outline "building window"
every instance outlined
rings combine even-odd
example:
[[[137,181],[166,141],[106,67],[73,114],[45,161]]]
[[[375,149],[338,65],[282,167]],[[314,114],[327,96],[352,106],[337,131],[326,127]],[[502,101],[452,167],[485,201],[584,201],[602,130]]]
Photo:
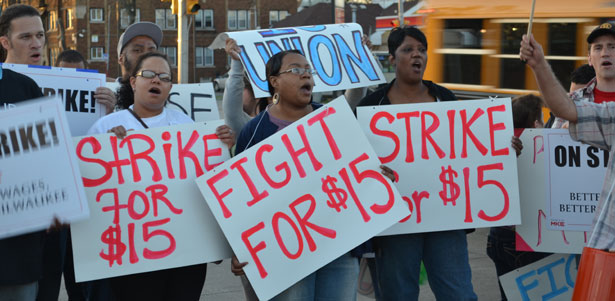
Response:
[[[246,10],[229,10],[227,16],[228,20],[227,24],[229,30],[239,30],[248,29],[248,24],[250,23],[248,11]]]
[[[286,18],[288,15],[288,11],[284,11],[272,10],[269,13],[269,24],[270,26],[277,22],[282,20]]]
[[[104,12],[102,8],[90,8],[90,21],[93,22],[103,22],[104,20]]]
[[[91,47],[90,58],[92,60],[104,60],[104,48],[102,47]]]
[[[548,23],[548,53],[550,66],[563,87],[570,87],[570,75],[575,69],[576,60],[572,59],[576,54],[577,23]]]
[[[125,28],[127,27],[131,24],[138,22],[140,22],[140,9],[136,9],[136,10],[133,22],[130,22],[131,15],[128,9],[121,9],[120,12],[120,24],[121,28]]]
[[[171,65],[172,66],[177,66],[177,47],[160,47],[159,50],[159,52],[167,55],[169,62]]]
[[[518,57],[512,58],[502,58],[500,62],[500,88],[517,89],[525,89],[525,80],[526,66],[518,59],[519,47],[519,42],[524,34],[527,32],[527,24],[523,23],[505,23],[501,25],[501,54],[510,54]]]
[[[50,62],[51,66],[55,66],[56,65],[56,61],[58,56],[60,52],[60,49],[55,47],[53,47],[49,49],[50,53]]]
[[[73,28],[73,24],[74,10],[70,8],[66,10],[66,28],[68,29]]]
[[[206,47],[196,47],[196,66],[199,67],[213,67],[214,65],[214,52],[213,50]]]
[[[195,27],[198,29],[214,29],[213,17],[213,13],[214,11],[210,9],[202,9],[204,10],[199,10],[199,11],[195,17]]]
[[[156,9],[155,13],[156,17],[156,24],[162,28],[162,29],[167,30],[176,29],[176,15],[172,14],[172,10],[170,9]]]
[[[50,11],[49,14],[49,20],[48,29],[49,31],[53,31],[57,29],[57,15],[56,11]]]

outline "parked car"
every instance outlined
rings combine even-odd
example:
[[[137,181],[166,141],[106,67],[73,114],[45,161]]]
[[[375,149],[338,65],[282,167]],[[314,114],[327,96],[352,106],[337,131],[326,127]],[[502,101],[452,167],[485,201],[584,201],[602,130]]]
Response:
[[[220,91],[224,90],[225,86],[225,84],[229,76],[227,72],[226,74],[223,75],[218,77],[213,80],[213,84],[214,90],[219,92]]]

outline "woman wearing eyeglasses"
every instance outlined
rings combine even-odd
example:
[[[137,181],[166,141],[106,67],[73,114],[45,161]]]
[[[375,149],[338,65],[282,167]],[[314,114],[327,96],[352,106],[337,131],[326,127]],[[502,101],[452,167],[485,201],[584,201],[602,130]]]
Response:
[[[98,120],[89,130],[89,135],[111,132],[116,134],[119,138],[123,138],[127,135],[127,131],[189,123],[193,123],[192,119],[182,112],[165,108],[167,99],[172,86],[172,73],[166,55],[154,52],[145,54],[138,59],[132,72],[129,77],[122,80],[122,84],[119,90],[118,105],[122,110],[105,116]],[[190,266],[130,275],[95,281],[90,286],[95,295],[102,290],[104,295],[109,293],[106,287],[110,284],[114,298],[107,295],[101,299],[134,300],[199,300],[205,280],[206,272],[206,264],[201,264]],[[234,137],[229,127],[225,125],[216,128],[217,137],[230,147],[234,144]],[[89,296],[95,299],[102,296]]]
[[[237,141],[236,152],[240,153],[251,146],[256,144],[317,109],[322,105],[311,102],[312,91],[314,81],[312,76],[314,72],[307,60],[299,51],[291,50],[277,53],[267,62],[266,69],[269,91],[272,96],[272,103],[262,112],[248,123],[241,132]],[[347,253],[314,272],[273,298],[272,300],[355,300],[359,267],[357,258],[353,257]],[[234,256],[232,263],[232,272],[236,275],[244,275],[243,268],[247,263],[239,263]]]

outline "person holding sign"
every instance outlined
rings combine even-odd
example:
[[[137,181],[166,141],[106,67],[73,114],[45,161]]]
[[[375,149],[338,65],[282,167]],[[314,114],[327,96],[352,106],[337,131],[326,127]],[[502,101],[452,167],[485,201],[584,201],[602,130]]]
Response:
[[[555,115],[570,122],[569,130],[572,139],[583,142],[602,149],[608,150],[611,158],[615,155],[614,141],[615,133],[615,103],[609,100],[615,99],[615,25],[611,23],[604,23],[593,30],[586,39],[589,46],[588,60],[590,65],[594,67],[596,74],[596,79],[584,88],[576,91],[569,96],[557,79],[545,57],[543,49],[531,34],[523,36],[520,49],[520,58],[528,63],[534,74],[540,90],[547,104]],[[593,221],[594,227],[582,255],[574,291],[573,300],[584,300],[590,298],[594,300],[613,299],[608,294],[614,289],[615,277],[615,270],[611,267],[615,265],[615,198],[613,194],[615,187],[615,161],[609,160],[597,211]]]
[[[125,109],[106,116],[97,121],[89,131],[90,135],[110,132],[114,133],[120,138],[126,137],[127,131],[189,123],[193,123],[192,119],[183,113],[176,110],[165,109],[165,105],[172,85],[172,75],[171,68],[165,55],[155,52],[150,52],[138,58],[134,69],[129,77],[124,79],[119,91],[119,106]],[[120,300],[198,300],[204,284],[206,273],[206,263],[192,266],[111,278],[111,285],[114,295]],[[219,139],[228,144],[230,148],[234,143],[234,137],[227,126],[221,126],[216,131]]]
[[[477,300],[471,281],[471,272],[468,260],[467,242],[465,230],[447,231],[374,237],[373,241],[375,249],[377,272],[382,300],[417,300],[419,295],[419,276],[421,261],[423,261],[428,274],[428,279],[433,292],[438,300]],[[451,101],[456,100],[455,95],[447,89],[422,78],[427,64],[427,41],[425,36],[418,28],[406,26],[394,28],[388,38],[389,60],[395,67],[396,78],[391,83],[362,99],[358,106],[376,106],[380,105]]]
[[[45,232],[43,231],[36,232],[3,239],[0,239],[0,265],[1,269],[0,278],[0,299],[17,300],[32,300],[36,299],[38,281],[42,276],[42,268],[43,248]],[[42,97],[42,94],[38,86],[33,80],[26,76],[12,71],[0,68],[0,110],[8,110],[17,103],[22,101]]]
[[[322,105],[311,102],[312,90],[315,81],[312,76],[314,72],[306,58],[297,50],[281,51],[272,56],[266,66],[266,72],[269,90],[272,96],[272,103],[262,112],[248,123],[241,132],[237,142],[236,152],[240,153],[319,108]],[[359,270],[358,259],[348,252],[314,272],[273,298],[273,300],[352,300],[356,299],[357,279]],[[235,275],[243,275],[243,267],[248,263],[240,263],[233,257],[232,270]],[[383,174],[392,177],[393,172],[385,167]]]
[[[515,230],[515,226],[490,227],[487,245],[487,254],[495,264],[499,287],[502,300],[507,300],[504,290],[500,281],[499,277],[514,270],[530,264],[550,255],[550,253],[534,252],[516,251]],[[542,112],[543,101],[540,97],[530,94],[517,97],[512,100],[513,121],[515,129],[536,128],[544,128]],[[513,143],[517,152],[518,157],[521,153],[522,146],[520,138],[514,137],[517,143]]]

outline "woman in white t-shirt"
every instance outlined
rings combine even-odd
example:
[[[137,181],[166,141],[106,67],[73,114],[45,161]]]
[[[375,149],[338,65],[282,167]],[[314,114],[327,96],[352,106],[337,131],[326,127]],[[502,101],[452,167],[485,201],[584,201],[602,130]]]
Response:
[[[123,79],[118,96],[118,105],[122,110],[105,116],[98,120],[88,131],[89,135],[112,132],[120,138],[127,136],[127,131],[189,123],[193,123],[192,119],[182,112],[165,108],[167,99],[172,86],[172,73],[166,55],[154,52],[145,54],[138,59],[130,77]],[[190,266],[111,278],[110,283],[113,295],[119,300],[198,300],[204,285],[206,270],[206,264]],[[217,137],[230,147],[234,144],[235,139],[230,127],[223,125],[216,129]],[[109,280],[95,281],[91,285],[104,287],[109,283],[101,283]]]

